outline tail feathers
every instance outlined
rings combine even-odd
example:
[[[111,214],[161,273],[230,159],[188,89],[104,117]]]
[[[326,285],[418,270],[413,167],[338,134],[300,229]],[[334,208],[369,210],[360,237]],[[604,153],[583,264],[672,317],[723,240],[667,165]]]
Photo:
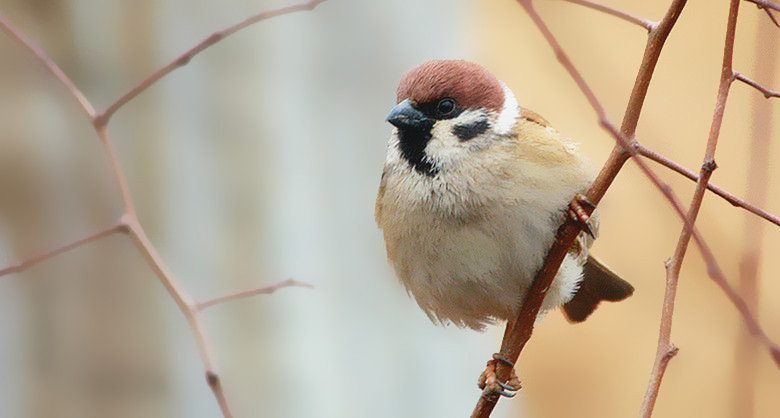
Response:
[[[583,269],[583,279],[578,290],[572,299],[563,306],[565,315],[570,322],[582,322],[593,312],[602,300],[611,301],[619,301],[625,299],[633,294],[634,290],[632,285],[615,274],[607,267],[590,255]]]

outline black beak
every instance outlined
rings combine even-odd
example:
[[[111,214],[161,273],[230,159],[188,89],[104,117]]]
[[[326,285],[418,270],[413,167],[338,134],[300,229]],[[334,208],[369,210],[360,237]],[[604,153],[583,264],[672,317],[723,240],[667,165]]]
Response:
[[[432,120],[427,117],[421,112],[413,107],[409,99],[404,100],[393,108],[387,118],[388,122],[400,129],[413,129],[430,128],[432,125]]]

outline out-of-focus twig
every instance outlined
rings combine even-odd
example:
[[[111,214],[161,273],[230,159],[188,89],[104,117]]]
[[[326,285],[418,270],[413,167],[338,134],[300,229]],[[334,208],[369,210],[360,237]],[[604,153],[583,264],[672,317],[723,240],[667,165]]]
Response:
[[[314,287],[310,284],[294,280],[295,279],[288,279],[272,285],[264,287],[243,291],[211,299],[197,303],[194,307],[198,310],[203,310],[214,305],[237,300],[261,294],[270,294],[280,289],[287,287],[299,287],[310,288]]]
[[[750,149],[747,179],[746,184],[748,200],[758,205],[765,205],[768,199],[768,184],[770,169],[770,155],[772,127],[772,103],[754,94],[752,98]],[[736,343],[733,366],[732,392],[733,396],[732,416],[755,417],[755,402],[756,382],[759,360],[757,342],[752,334],[741,329]],[[745,301],[745,308],[754,315],[758,312],[760,279],[759,270],[763,254],[764,223],[752,216],[745,216],[742,249],[739,266],[739,293]],[[772,82],[777,81],[777,58],[780,40],[769,25],[759,25],[755,35],[755,55],[757,59],[754,68],[757,77]]]
[[[0,13],[0,29],[10,37],[14,39],[30,51],[58,80],[64,84],[71,94],[78,101],[80,105],[91,119],[95,116],[96,112],[89,101],[75,84],[48,55],[44,50],[17,28],[12,23],[6,16]]]
[[[120,224],[115,225],[56,248],[43,252],[6,267],[0,270],[0,277],[11,274],[23,271],[39,263],[61,254],[98,240],[107,236],[111,235],[124,229],[124,225]]]
[[[228,418],[232,416],[213,358],[204,329],[198,315],[202,307],[195,303],[166,266],[138,219],[134,203],[130,193],[126,176],[107,130],[108,123],[112,115],[125,104],[173,70],[186,64],[192,57],[226,37],[254,23],[276,16],[302,10],[310,10],[326,0],[312,0],[307,2],[260,13],[242,21],[224,30],[216,32],[186,52],[171,63],[157,70],[138,85],[122,96],[104,112],[97,114],[93,106],[80,90],[42,48],[38,46],[4,16],[0,13],[0,28],[34,54],[53,75],[66,86],[90,118],[93,126],[102,143],[115,177],[124,207],[124,211],[118,224],[112,227],[41,255],[0,270],[0,275],[20,271],[36,263],[116,232],[121,231],[128,233],[166,290],[186,319],[195,338],[205,372],[206,381],[213,393],[224,417]],[[228,300],[269,292],[259,289],[221,299]],[[223,300],[216,300],[206,306],[218,303]]]
[[[780,98],[780,92],[778,91],[768,89],[764,87],[757,82],[747,77],[740,73],[736,72],[734,74],[734,79],[741,81],[746,84],[754,88],[759,91],[763,94],[765,98]]]
[[[642,27],[649,31],[653,29],[657,23],[644,18],[636,16],[626,12],[598,3],[588,0],[562,0],[564,1],[577,4],[603,12]]]

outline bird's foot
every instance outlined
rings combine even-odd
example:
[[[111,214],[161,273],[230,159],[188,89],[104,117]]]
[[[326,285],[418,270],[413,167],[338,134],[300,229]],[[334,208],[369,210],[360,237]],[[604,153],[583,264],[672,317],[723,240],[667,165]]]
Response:
[[[483,396],[487,396],[496,394],[509,398],[514,397],[517,391],[521,389],[521,383],[514,370],[514,363],[497,353],[493,355],[493,359],[489,360],[486,365],[486,369],[482,373],[479,378],[478,383],[479,388],[483,390]],[[496,375],[496,365],[499,361],[511,368],[511,372],[510,379],[505,383],[499,381]]]
[[[570,218],[576,225],[578,227],[592,237],[596,238],[589,224],[590,217],[585,208],[589,209],[592,211],[596,206],[583,194],[578,193],[569,204],[568,210],[568,214]]]

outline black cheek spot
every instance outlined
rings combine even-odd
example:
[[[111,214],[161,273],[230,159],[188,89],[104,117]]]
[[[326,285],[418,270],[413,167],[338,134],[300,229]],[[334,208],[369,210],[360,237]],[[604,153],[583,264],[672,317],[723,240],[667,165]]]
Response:
[[[475,122],[463,125],[455,125],[452,131],[454,135],[458,137],[462,141],[466,141],[470,140],[479,135],[485,132],[490,127],[487,121],[483,119],[480,119]]]

